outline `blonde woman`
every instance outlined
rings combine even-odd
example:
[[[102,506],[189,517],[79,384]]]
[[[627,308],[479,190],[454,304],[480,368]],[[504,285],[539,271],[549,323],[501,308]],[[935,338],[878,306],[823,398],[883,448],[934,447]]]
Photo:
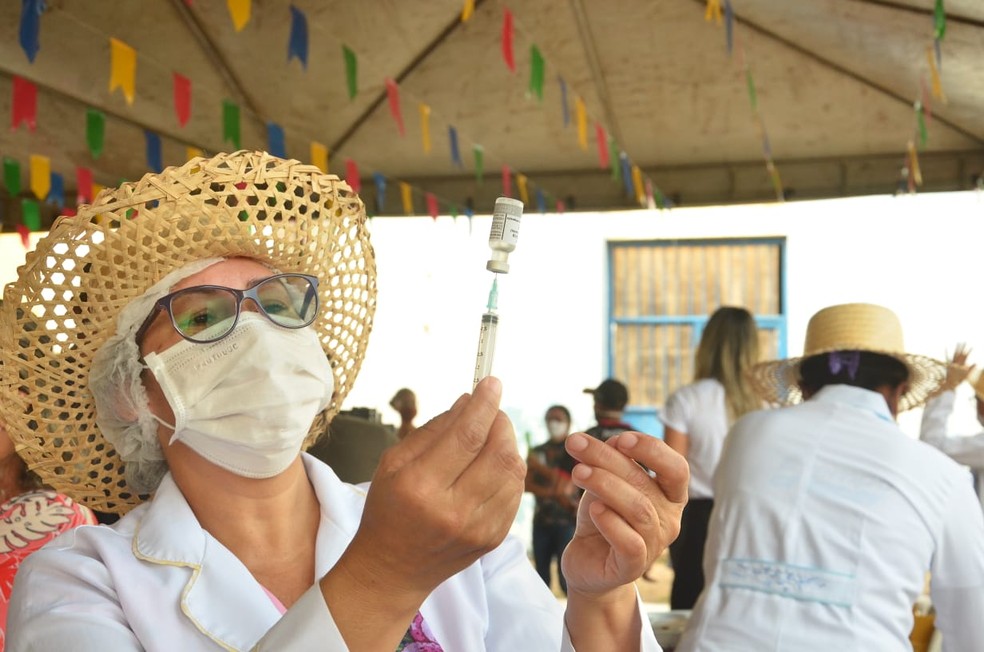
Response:
[[[661,417],[665,430],[665,442],[686,458],[690,466],[689,503],[684,511],[680,537],[669,547],[675,574],[671,594],[671,609],[691,609],[703,587],[702,561],[708,523],[713,504],[712,479],[719,460],[723,443],[731,424],[744,414],[762,407],[762,403],[745,379],[746,373],[758,360],[758,332],[754,318],[746,309],[738,307],[721,307],[713,313],[705,327],[697,350],[694,382],[679,389],[670,396]]]

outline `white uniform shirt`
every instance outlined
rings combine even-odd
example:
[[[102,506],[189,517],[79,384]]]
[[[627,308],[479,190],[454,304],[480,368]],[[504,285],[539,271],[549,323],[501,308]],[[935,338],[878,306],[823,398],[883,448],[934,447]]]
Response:
[[[946,391],[928,401],[924,409],[921,425],[920,436],[922,440],[943,452],[959,463],[970,467],[976,481],[976,488],[980,501],[984,507],[984,432],[970,436],[950,436],[947,432],[947,423],[954,406],[955,396],[954,391]]]
[[[689,444],[687,459],[690,469],[689,498],[713,498],[712,480],[719,461],[723,444],[728,431],[728,421],[724,387],[716,379],[702,379],[679,389],[670,396],[660,417],[664,425],[688,436]]]
[[[715,479],[715,500],[704,561],[706,584],[677,652],[710,651],[747,652],[795,651],[800,652],[911,652],[912,607],[921,592],[926,571],[932,571],[931,593],[937,610],[936,623],[948,652],[984,651],[984,523],[965,470],[939,452],[901,432],[880,394],[847,385],[828,386],[802,405],[747,414],[731,429]]]
[[[281,652],[342,651],[347,649],[316,583],[283,616],[243,564],[202,528],[168,473],[152,501],[133,510],[113,527],[86,526],[72,530],[28,558],[17,575],[8,621],[7,652],[70,650],[77,652],[260,650]],[[501,546],[439,586],[420,607],[421,614],[445,652],[540,650],[572,650],[563,624],[563,609],[535,573],[518,539],[508,538]],[[327,466],[304,454],[305,467],[321,505],[321,520],[317,536],[316,573],[320,578],[334,565],[356,532],[364,505],[364,488],[342,483]],[[641,638],[643,650],[660,650],[644,612]]]

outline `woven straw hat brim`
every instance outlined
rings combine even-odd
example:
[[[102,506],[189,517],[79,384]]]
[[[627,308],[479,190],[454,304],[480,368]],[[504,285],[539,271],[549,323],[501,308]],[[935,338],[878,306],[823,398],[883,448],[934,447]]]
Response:
[[[799,373],[800,365],[805,358],[841,350],[859,350],[882,354],[896,359],[903,363],[909,371],[908,390],[899,400],[899,411],[905,411],[922,405],[944,380],[946,373],[946,366],[943,362],[921,355],[873,349],[866,345],[843,344],[833,348],[810,351],[810,355],[761,363],[753,367],[749,373],[749,379],[756,392],[770,404],[786,406],[801,402],[803,398],[799,385]]]
[[[331,405],[314,421],[305,446],[322,433],[350,390],[362,362],[375,310],[376,270],[362,202],[346,183],[311,166],[257,152],[242,151],[189,162],[100,193],[93,204],[80,207],[77,217],[60,218],[18,270],[18,279],[6,287],[0,318],[0,415],[22,459],[49,485],[96,510],[123,513],[147,498],[128,489],[119,455],[96,427],[94,401],[88,387],[88,372],[93,356],[114,332],[121,309],[170,272],[194,261],[212,257],[250,257],[284,272],[301,272],[318,276],[321,314],[314,325],[334,372],[335,391]]]

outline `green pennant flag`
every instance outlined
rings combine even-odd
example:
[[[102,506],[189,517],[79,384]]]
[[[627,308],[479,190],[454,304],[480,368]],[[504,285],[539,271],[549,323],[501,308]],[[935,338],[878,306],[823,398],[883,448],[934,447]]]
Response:
[[[945,37],[946,29],[946,15],[943,0],[936,0],[934,10],[934,37],[937,41],[941,41]]]
[[[757,94],[752,73],[750,69],[746,69],[746,79],[748,90],[748,94],[752,110],[757,112]]]
[[[41,226],[40,206],[37,201],[30,199],[23,199],[21,203],[22,211],[22,223],[31,231],[41,231]]]
[[[223,102],[223,141],[232,143],[236,150],[241,149],[240,120],[240,109],[238,105],[230,100],[226,99]]]
[[[86,140],[91,154],[93,158],[97,158],[101,155],[104,146],[105,128],[105,116],[102,112],[95,109],[88,108],[86,118]]]
[[[543,101],[545,70],[545,62],[541,53],[536,45],[532,45],[530,57],[531,64],[530,79],[530,84],[529,88],[531,93],[537,96],[538,100]]]
[[[483,180],[484,162],[484,149],[481,145],[475,144],[473,148],[474,163],[476,179],[477,183],[481,184]]]
[[[925,117],[924,110],[921,103],[917,102],[916,106],[917,122],[919,138],[919,145],[920,149],[924,149],[928,142],[928,132]]]
[[[343,44],[343,52],[345,63],[347,85],[349,98],[352,99],[356,96],[358,91],[357,74],[357,68],[358,66],[356,53],[348,47]]]
[[[10,196],[15,197],[21,193],[21,176],[20,165],[18,161],[12,158],[4,157],[3,162],[3,173],[5,186]]]
[[[456,219],[459,215],[459,213],[458,208],[456,204],[452,203],[450,206],[450,214],[452,218]]]
[[[617,182],[621,181],[621,164],[620,157],[613,154],[619,151],[614,137],[609,136],[608,143],[608,152],[613,153],[610,157],[610,163],[611,179]]]

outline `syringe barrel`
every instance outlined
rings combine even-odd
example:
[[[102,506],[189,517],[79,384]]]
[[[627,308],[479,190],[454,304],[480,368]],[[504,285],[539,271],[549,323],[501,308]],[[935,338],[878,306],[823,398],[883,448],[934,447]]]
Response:
[[[490,375],[493,360],[498,320],[498,316],[490,311],[482,315],[479,343],[476,359],[475,371],[473,383],[473,389],[484,378]]]

